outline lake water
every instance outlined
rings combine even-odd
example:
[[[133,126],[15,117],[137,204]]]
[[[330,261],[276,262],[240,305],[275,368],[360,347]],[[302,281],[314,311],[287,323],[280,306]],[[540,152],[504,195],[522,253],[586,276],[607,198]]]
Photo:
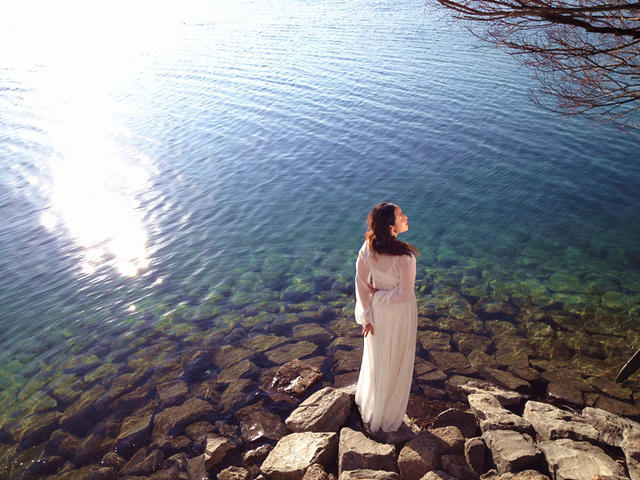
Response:
[[[61,408],[49,397],[51,381],[70,373],[78,357],[98,353],[88,372],[105,360],[117,367],[126,360],[107,352],[151,344],[162,335],[189,339],[175,345],[194,345],[203,333],[251,319],[266,324],[302,301],[309,312],[335,300],[349,319],[355,256],[363,236],[367,211],[383,199],[400,204],[411,221],[405,239],[419,247],[418,286],[424,317],[431,303],[452,297],[504,306],[495,316],[518,325],[520,319],[548,315],[558,332],[574,333],[564,340],[573,354],[593,353],[613,371],[640,343],[640,160],[638,135],[580,118],[562,118],[529,102],[530,73],[502,51],[482,43],[419,1],[253,1],[152,5],[88,7],[77,1],[52,6],[30,1],[0,21],[0,42],[16,46],[0,54],[0,427],[32,413]],[[589,349],[581,351],[582,334],[592,337]]]

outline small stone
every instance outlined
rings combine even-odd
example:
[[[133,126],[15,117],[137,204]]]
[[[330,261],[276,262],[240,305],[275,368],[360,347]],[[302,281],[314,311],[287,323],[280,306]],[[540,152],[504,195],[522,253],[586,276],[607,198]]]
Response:
[[[208,435],[206,441],[205,450],[203,458],[205,467],[207,471],[213,470],[218,465],[229,455],[235,451],[236,449],[235,445],[226,438],[213,435]]]
[[[487,452],[486,444],[481,437],[474,437],[466,440],[464,448],[466,462],[469,466],[477,475],[481,475],[485,473],[485,459]]]
[[[337,432],[346,421],[349,415],[351,408],[351,399],[348,394],[340,390],[329,387],[325,387],[312,395],[300,404],[298,408],[292,412],[285,422],[288,428],[295,432],[310,431],[332,431]]]
[[[236,466],[231,466],[219,472],[217,476],[217,480],[249,480],[249,472],[244,468]]]
[[[492,430],[483,432],[482,438],[492,454],[494,462],[499,473],[514,472],[537,467],[543,459],[542,454],[539,448],[534,444],[533,440],[529,435],[509,430]]]
[[[368,438],[361,432],[345,427],[340,432],[339,450],[338,455],[339,473],[348,470],[366,469],[375,470],[396,471],[397,467],[396,461],[397,459],[394,445],[378,443]]]
[[[439,413],[433,422],[432,427],[436,428],[448,426],[455,426],[459,428],[465,438],[469,438],[475,436],[478,429],[478,425],[475,416],[469,412],[454,408],[451,408]]]

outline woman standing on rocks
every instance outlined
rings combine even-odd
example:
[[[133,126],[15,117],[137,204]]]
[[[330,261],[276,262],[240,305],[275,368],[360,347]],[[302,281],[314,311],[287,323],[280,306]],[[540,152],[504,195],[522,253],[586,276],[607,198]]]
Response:
[[[363,420],[373,433],[381,429],[386,432],[397,430],[401,424],[407,407],[413,372],[417,326],[417,308],[414,288],[415,282],[417,249],[410,244],[397,239],[398,235],[408,230],[408,218],[399,207],[391,203],[385,202],[376,205],[368,215],[368,229],[356,263],[356,303],[355,314],[357,323],[361,324],[364,337],[364,349],[355,398]]]

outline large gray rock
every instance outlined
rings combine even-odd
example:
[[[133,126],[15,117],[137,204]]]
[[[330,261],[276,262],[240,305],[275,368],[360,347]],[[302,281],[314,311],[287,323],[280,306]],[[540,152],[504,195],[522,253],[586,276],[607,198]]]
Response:
[[[398,459],[398,467],[404,480],[418,480],[428,472],[440,468],[440,462],[442,443],[440,439],[427,432],[406,443],[400,452]]]
[[[599,475],[607,477],[622,479],[626,478],[624,468],[598,447],[587,442],[580,442],[568,439],[542,441],[538,445],[545,455],[553,480],[590,480],[595,476]]]
[[[360,469],[358,470],[343,471],[339,477],[339,480],[401,480],[399,473],[379,470]]]
[[[321,432],[305,432],[303,433],[293,433],[282,438],[269,454],[260,469],[263,475],[270,480],[300,480],[309,466],[315,463],[319,463],[327,470],[336,464],[338,437],[337,433]]]
[[[528,401],[525,406],[523,415],[524,419],[530,422],[536,432],[536,437],[538,441],[550,440],[562,438],[570,438],[576,440],[585,440],[597,442],[598,438],[598,432],[595,427],[583,419],[581,415],[573,413],[569,411],[558,408],[549,404],[533,401]]]
[[[542,463],[543,458],[540,449],[534,444],[533,440],[529,435],[514,431],[508,430],[491,430],[483,433],[482,438],[491,452],[496,466],[499,473],[515,472],[532,468],[535,469],[538,465]]]
[[[527,395],[513,391],[503,389],[489,382],[477,380],[478,379],[467,379],[466,382],[460,384],[459,387],[460,391],[466,395],[481,393],[488,393],[495,397],[502,406],[507,408],[520,406],[522,404],[528,399]],[[451,377],[452,382],[458,378],[462,379],[463,377]]]
[[[491,430],[513,430],[526,433],[533,430],[530,423],[521,417],[503,408],[499,401],[493,395],[486,393],[476,393],[468,396],[468,402],[480,425],[481,430],[484,432]]]
[[[625,431],[635,431],[640,432],[640,423],[632,421],[602,409],[590,407],[585,407],[582,411],[582,418],[596,429],[598,433],[598,442],[602,444],[617,447],[621,447],[622,445]]]
[[[376,470],[397,471],[397,460],[396,451],[394,445],[378,443],[368,438],[361,432],[346,427],[341,429],[340,434],[338,457],[339,475],[344,471],[364,469]]]
[[[285,421],[288,428],[295,432],[311,431],[320,432],[337,432],[346,421],[349,415],[351,407],[351,399],[348,393],[341,390],[330,387],[326,387],[313,394],[299,405]]]

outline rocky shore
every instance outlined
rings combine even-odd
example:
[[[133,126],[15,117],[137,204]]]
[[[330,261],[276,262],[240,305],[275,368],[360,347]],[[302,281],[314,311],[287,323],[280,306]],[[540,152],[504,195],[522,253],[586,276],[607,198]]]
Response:
[[[352,319],[352,300],[341,294],[324,298],[320,307],[314,302],[288,303],[284,308],[246,307],[239,313],[205,313],[163,330],[124,332],[133,340],[111,351],[97,339],[54,372],[42,370],[14,395],[20,403],[0,428],[0,478],[9,480],[144,479],[309,479],[347,478],[467,479],[492,476],[563,480],[603,477],[639,479],[638,395],[640,385],[635,377],[619,385],[613,382],[616,358],[600,354],[600,338],[586,334],[578,318],[559,311],[522,309],[455,294],[432,293],[429,303],[419,300],[419,327],[414,379],[405,424],[395,436],[368,433],[354,405],[352,386],[356,381],[362,353],[361,331]],[[613,337],[605,345],[623,349],[622,340]],[[219,326],[229,316],[229,326]]]

